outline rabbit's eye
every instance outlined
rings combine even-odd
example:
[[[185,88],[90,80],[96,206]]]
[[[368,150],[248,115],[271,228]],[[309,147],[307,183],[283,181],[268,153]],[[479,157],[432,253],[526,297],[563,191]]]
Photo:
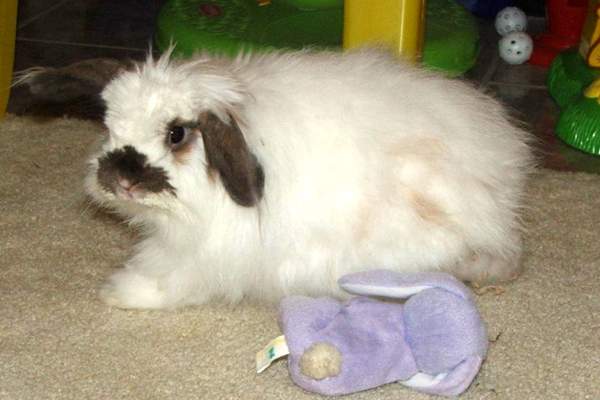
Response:
[[[168,136],[168,141],[170,145],[176,145],[180,143],[185,139],[186,133],[186,128],[185,128],[181,126],[173,126],[169,129]]]

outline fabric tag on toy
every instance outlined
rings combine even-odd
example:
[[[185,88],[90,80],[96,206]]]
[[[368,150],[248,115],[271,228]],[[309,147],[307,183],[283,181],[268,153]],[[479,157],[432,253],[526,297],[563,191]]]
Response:
[[[273,361],[289,354],[289,350],[284,335],[282,335],[270,341],[265,348],[257,353],[256,357],[256,361],[257,373],[260,373],[270,366]]]

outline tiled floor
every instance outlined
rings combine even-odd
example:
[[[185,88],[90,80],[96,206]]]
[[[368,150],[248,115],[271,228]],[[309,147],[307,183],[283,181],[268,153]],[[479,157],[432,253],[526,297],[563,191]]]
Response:
[[[18,12],[17,44],[15,58],[15,69],[19,70],[35,65],[59,66],[86,58],[101,57],[133,58],[138,59],[142,57],[149,47],[153,35],[155,18],[164,0],[124,0],[114,1],[92,0],[20,0]]]
[[[141,59],[151,44],[156,16],[164,0],[124,0],[114,1],[92,0],[20,0],[15,63],[16,72],[37,65],[60,66],[87,58],[102,57]],[[516,116],[524,121],[538,138],[542,165],[556,169],[600,173],[600,157],[588,155],[567,146],[555,137],[553,129],[559,111],[550,98],[545,86],[546,69],[528,65],[510,66],[502,62],[497,55],[496,48],[497,36],[490,21],[481,21],[481,54],[477,66],[465,76],[486,91],[496,94],[515,112]],[[9,105],[9,110],[18,108],[20,91],[15,89]],[[538,17],[532,19],[530,26],[535,30],[543,29],[544,20]]]

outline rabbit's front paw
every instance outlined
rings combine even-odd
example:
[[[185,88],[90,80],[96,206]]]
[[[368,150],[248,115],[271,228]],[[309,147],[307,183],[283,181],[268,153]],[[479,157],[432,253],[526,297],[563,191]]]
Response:
[[[449,271],[461,280],[483,284],[494,284],[512,281],[518,278],[522,270],[519,254],[509,258],[505,258],[498,256],[494,256],[484,253],[483,254],[473,255],[465,261],[457,264]]]
[[[125,270],[116,273],[111,276],[106,284],[101,287],[100,294],[101,299],[108,305],[120,308],[129,309],[159,309],[165,307],[166,293],[160,289],[158,280]]]

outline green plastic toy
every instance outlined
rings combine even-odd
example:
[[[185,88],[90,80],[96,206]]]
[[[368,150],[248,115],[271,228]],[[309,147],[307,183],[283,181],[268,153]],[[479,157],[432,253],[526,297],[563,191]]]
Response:
[[[343,26],[343,0],[274,0],[270,1],[252,0],[168,0],[159,14],[156,40],[159,50],[165,50],[172,42],[176,44],[176,56],[189,56],[199,50],[230,55],[236,54],[241,50],[265,51],[282,48],[295,49],[306,47],[333,49],[341,49]],[[469,12],[453,0],[428,0],[423,57],[423,64],[431,69],[444,71],[451,76],[460,75],[472,67],[476,61],[479,48],[479,36],[477,24]]]
[[[547,78],[547,84],[550,94],[560,107],[563,108],[571,104],[581,96],[584,88],[593,82],[600,75],[599,71],[588,66],[577,50],[574,49],[563,52],[556,56],[550,67]]]
[[[562,109],[555,129],[557,136],[570,146],[591,154],[600,155],[600,104],[597,97],[585,96],[586,88],[593,84],[596,79],[600,78],[600,71],[588,66],[577,50],[570,50],[557,55],[550,68],[547,80],[547,86],[552,97]]]

